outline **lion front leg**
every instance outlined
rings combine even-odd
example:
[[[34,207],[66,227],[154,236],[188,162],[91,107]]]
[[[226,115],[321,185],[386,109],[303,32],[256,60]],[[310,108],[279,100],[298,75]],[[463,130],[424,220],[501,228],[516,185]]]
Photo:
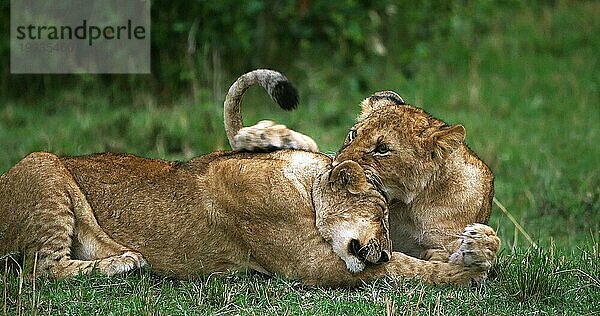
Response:
[[[436,284],[470,284],[484,279],[487,274],[487,270],[482,270],[475,267],[468,267],[462,264],[434,261],[427,261],[403,254],[398,252],[393,252],[390,262],[371,267],[372,270],[366,269],[363,274],[358,277],[365,281],[387,277],[398,278],[407,278],[418,279],[427,283]]]
[[[277,124],[273,121],[267,120],[263,120],[252,126],[241,128],[234,138],[233,150],[260,151],[272,151],[280,149],[295,149],[313,152],[318,152],[318,146],[310,137],[292,130],[283,125]]]
[[[482,260],[487,261],[491,264],[494,260],[500,244],[500,241],[495,232],[492,228],[484,224],[475,223],[467,226],[457,239],[452,240],[444,249],[434,248],[425,250],[420,254],[419,258],[429,261],[456,262],[457,258],[461,258],[463,252],[468,250],[470,254],[477,256],[477,260]]]
[[[435,261],[448,262],[450,256],[454,251],[458,250],[462,242],[462,235],[456,239],[456,237],[442,248],[433,248],[427,249],[421,252],[419,258],[429,261]]]
[[[467,284],[484,281],[495,259],[500,246],[500,240],[492,228],[483,224],[473,224],[466,227],[460,238],[460,245],[456,251],[450,255],[449,259],[441,261],[429,261],[415,258],[399,252],[394,252],[389,262],[366,269],[361,277],[367,280],[385,276],[417,278],[429,283]]]

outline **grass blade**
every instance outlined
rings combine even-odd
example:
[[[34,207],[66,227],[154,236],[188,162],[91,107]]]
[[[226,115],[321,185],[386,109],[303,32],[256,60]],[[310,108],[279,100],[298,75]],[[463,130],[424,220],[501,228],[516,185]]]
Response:
[[[494,197],[493,200],[494,202],[508,218],[513,224],[516,228],[527,240],[535,249],[538,249],[538,247],[531,237],[508,210]]]

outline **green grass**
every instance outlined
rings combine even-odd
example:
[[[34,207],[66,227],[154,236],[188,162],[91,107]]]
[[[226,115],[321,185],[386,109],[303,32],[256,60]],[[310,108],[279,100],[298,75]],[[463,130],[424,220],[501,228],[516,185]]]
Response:
[[[202,277],[195,281],[177,281],[159,278],[145,272],[112,278],[97,276],[61,281],[39,280],[34,291],[32,281],[25,278],[22,293],[18,294],[19,277],[14,268],[8,275],[6,307],[11,315],[17,312],[17,300],[21,300],[23,314],[288,314],[385,314],[387,304],[393,305],[400,314],[526,315],[534,313],[557,314],[598,314],[600,310],[600,145],[600,67],[597,53],[600,49],[600,5],[596,2],[578,2],[567,5],[497,10],[483,17],[457,14],[449,35],[423,44],[414,76],[407,78],[394,71],[393,57],[376,61],[363,68],[337,69],[322,60],[295,61],[296,71],[287,75],[300,87],[302,105],[295,113],[279,112],[260,89],[250,89],[243,111],[247,125],[264,118],[271,118],[312,136],[325,152],[336,152],[358,113],[360,100],[373,91],[391,89],[400,93],[408,102],[419,106],[450,123],[463,124],[467,130],[467,143],[490,165],[496,176],[496,197],[542,248],[533,249],[511,221],[496,206],[490,222],[502,239],[503,247],[492,279],[481,288],[434,287],[407,280],[385,280],[353,290],[339,289],[305,288],[292,281],[250,274]],[[0,171],[5,171],[31,151],[46,150],[69,156],[104,151],[130,152],[139,155],[169,159],[184,159],[228,147],[222,124],[222,101],[213,101],[204,93],[197,105],[185,98],[174,104],[157,104],[151,93],[132,104],[115,101],[101,91],[75,91],[60,92],[36,103],[0,99]],[[356,87],[357,75],[367,78],[367,93]]]
[[[357,315],[384,314],[389,305],[399,315],[429,314],[440,315],[527,315],[534,313],[573,315],[597,314],[600,309],[600,253],[597,243],[587,245],[567,255],[552,248],[541,250],[520,250],[513,254],[502,252],[493,272],[495,276],[481,287],[460,287],[427,285],[413,280],[383,280],[354,289],[307,288],[296,282],[284,279],[267,277],[257,274],[218,274],[201,277],[193,281],[180,281],[156,277],[146,271],[117,277],[85,276],[60,281],[38,280],[33,291],[33,281],[25,277],[21,295],[18,289],[19,279],[17,273],[9,273],[7,309],[9,314],[16,314],[20,302],[21,310],[28,314],[50,315],[59,314],[96,315],[183,314],[251,314]]]

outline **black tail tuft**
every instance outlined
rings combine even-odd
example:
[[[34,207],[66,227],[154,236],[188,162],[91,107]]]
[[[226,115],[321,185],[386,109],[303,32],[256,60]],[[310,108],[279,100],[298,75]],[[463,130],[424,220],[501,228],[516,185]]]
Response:
[[[299,97],[298,92],[294,86],[288,81],[279,81],[273,89],[272,96],[274,100],[278,103],[281,108],[288,111],[292,110],[296,108],[299,102]]]

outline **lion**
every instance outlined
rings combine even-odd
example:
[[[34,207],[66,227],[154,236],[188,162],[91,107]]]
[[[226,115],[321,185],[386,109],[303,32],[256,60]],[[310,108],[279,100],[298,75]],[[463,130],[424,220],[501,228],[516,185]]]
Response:
[[[108,153],[74,157],[59,157],[50,153],[31,153],[0,177],[0,254],[22,252],[29,267],[35,266],[37,274],[59,279],[94,272],[109,275],[119,274],[149,265],[155,274],[185,279],[222,271],[254,271],[296,279],[308,285],[354,286],[383,277],[415,277],[431,283],[470,283],[484,277],[496,255],[499,241],[493,231],[477,226],[469,227],[462,236],[462,243],[449,262],[443,263],[420,260],[392,250],[389,232],[386,197],[356,162],[347,161],[336,164],[327,155],[299,150],[280,150],[266,153],[235,152],[218,152],[195,158],[187,162],[172,162],[129,155]],[[240,97],[234,92],[229,97]]]
[[[362,110],[355,125],[349,131],[342,147],[335,156],[334,165],[351,160],[360,164],[367,172],[371,182],[378,184],[388,198],[390,232],[395,251],[399,251],[418,258],[437,261],[448,261],[461,244],[461,236],[464,228],[473,223],[486,224],[489,220],[494,192],[493,187],[494,176],[489,167],[470,150],[465,143],[465,128],[461,125],[450,125],[431,116],[422,109],[406,104],[400,95],[392,91],[380,91],[360,102]],[[294,144],[294,148],[312,150],[314,141],[309,137],[290,130],[271,121],[262,121],[258,125],[242,128],[233,137],[232,148],[258,151],[288,148],[287,144]]]
[[[233,150],[244,151],[273,151],[279,149],[295,149],[315,152],[319,151],[317,144],[310,137],[292,130],[283,125],[276,124],[269,120],[264,120],[250,127],[243,127],[243,121],[241,113],[241,104],[244,93],[252,85],[259,84],[264,88],[275,102],[283,109],[288,111],[296,108],[299,101],[298,93],[296,89],[283,74],[272,70],[264,69],[258,69],[240,76],[231,86],[224,102],[224,124],[228,140]]]

